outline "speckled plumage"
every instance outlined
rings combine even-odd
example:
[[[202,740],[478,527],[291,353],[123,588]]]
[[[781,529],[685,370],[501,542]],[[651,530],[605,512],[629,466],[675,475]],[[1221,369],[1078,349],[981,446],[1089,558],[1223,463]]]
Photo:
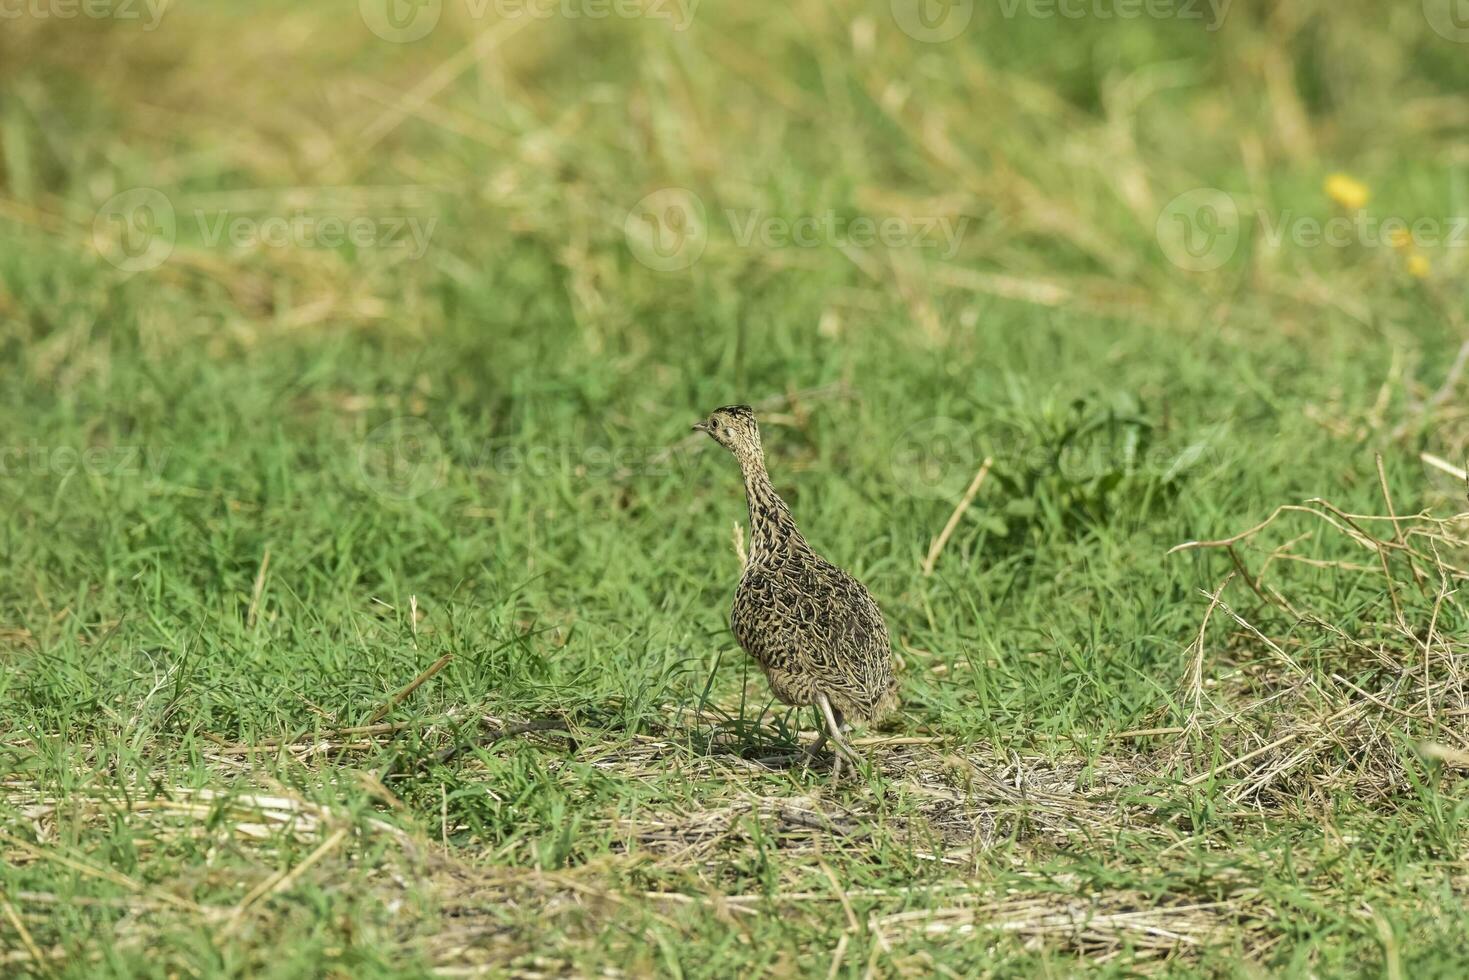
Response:
[[[719,408],[697,426],[731,451],[742,469],[749,512],[750,547],[746,566],[735,596],[730,627],[741,647],[759,663],[778,699],[792,706],[820,706],[824,695],[835,718],[830,720],[840,747],[843,719],[876,720],[896,706],[897,692],[888,633],[880,610],[865,587],[849,574],[816,553],[799,532],[790,511],[769,481],[754,412],[747,405]]]

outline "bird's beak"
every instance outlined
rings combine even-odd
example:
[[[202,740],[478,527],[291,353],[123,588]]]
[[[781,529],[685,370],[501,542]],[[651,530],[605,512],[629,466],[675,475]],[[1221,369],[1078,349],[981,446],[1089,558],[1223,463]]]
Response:
[[[708,428],[708,425],[707,421],[700,421],[692,426],[692,431],[698,431],[707,432]]]

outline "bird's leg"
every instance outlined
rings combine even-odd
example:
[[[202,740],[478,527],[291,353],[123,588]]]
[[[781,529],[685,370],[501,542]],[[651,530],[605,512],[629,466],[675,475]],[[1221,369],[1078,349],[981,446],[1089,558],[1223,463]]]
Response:
[[[818,704],[825,719],[828,727],[828,731],[837,749],[833,769],[833,779],[839,779],[842,759],[844,755],[852,764],[854,768],[860,768],[860,761],[853,749],[847,744],[842,734],[841,727],[826,695],[821,693],[818,697]]]
[[[823,730],[817,741],[801,750],[803,768],[809,768],[816,757],[822,750],[828,740],[828,736]]]
[[[819,736],[813,744],[804,749],[805,762],[808,766],[815,757],[825,746],[829,737],[823,726],[820,709],[816,707]]]

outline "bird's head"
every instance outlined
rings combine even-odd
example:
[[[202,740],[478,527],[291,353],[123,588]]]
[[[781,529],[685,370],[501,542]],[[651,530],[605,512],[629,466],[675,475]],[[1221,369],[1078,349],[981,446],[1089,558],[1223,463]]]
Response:
[[[743,462],[758,460],[761,455],[760,437],[754,413],[749,405],[737,405],[718,408],[711,413],[708,418],[694,425],[693,430],[704,432],[727,449]]]

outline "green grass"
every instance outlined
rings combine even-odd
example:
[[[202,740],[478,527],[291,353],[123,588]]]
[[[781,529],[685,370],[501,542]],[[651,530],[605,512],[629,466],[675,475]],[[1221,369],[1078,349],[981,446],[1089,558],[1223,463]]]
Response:
[[[1469,427],[1454,361],[1465,335],[1462,247],[1268,245],[1262,223],[1340,213],[1321,188],[1339,170],[1369,185],[1371,215],[1451,221],[1464,212],[1467,51],[1430,30],[1417,5],[1306,2],[1272,14],[1240,1],[1217,32],[1170,20],[1008,18],[984,5],[956,40],[926,45],[898,32],[887,4],[700,5],[685,32],[652,18],[538,19],[492,46],[497,22],[450,3],[437,30],[411,44],[380,41],[348,6],[178,4],[157,24],[22,17],[0,41],[0,814],[0,971],[65,976],[411,976],[431,974],[954,975],[1462,976],[1468,969],[1469,805],[1463,785],[1465,613],[1451,592],[1464,576],[1463,486],[1419,460],[1425,451],[1462,465]],[[726,629],[744,506],[733,462],[688,427],[714,405],[759,403],[773,476],[812,543],[870,585],[902,658],[903,711],[881,727],[858,779],[766,766],[812,724],[772,701]],[[1217,269],[1191,274],[1167,260],[1157,221],[1170,199],[1199,186],[1227,191],[1243,214],[1240,248]],[[962,227],[955,250],[743,239],[749,220],[832,216]],[[130,187],[156,187],[176,212],[173,252],[154,269],[121,272],[106,201]],[[667,186],[699,198],[708,244],[686,269],[649,268],[637,202]],[[371,220],[376,243],[236,245],[211,237],[221,218],[294,218]],[[1294,511],[1235,550],[1170,548],[1244,532],[1280,506],[1323,497],[1349,515],[1387,514],[1376,454],[1397,515],[1419,514],[1405,550],[1385,522],[1359,521],[1381,546]],[[984,458],[995,464],[928,577],[923,558]],[[409,216],[431,231],[421,258],[380,240]]]

